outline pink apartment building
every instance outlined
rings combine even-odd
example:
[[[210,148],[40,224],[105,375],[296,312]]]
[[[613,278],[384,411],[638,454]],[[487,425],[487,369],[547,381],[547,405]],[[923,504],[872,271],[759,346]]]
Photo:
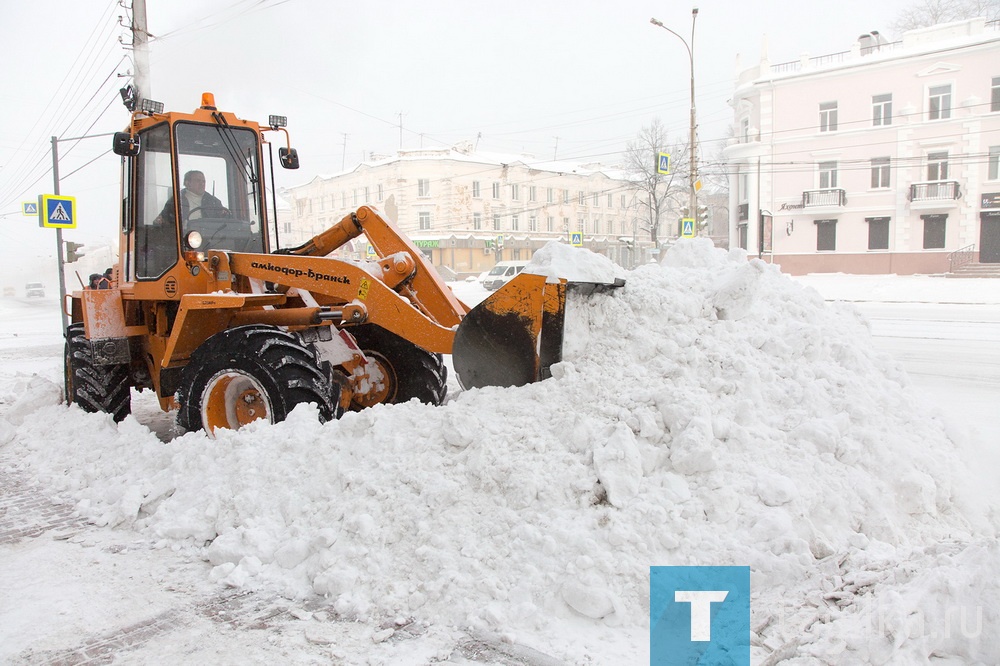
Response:
[[[733,99],[737,136],[726,150],[730,171],[730,247],[739,246],[792,274],[831,272],[870,274],[948,273],[965,264],[1000,264],[1000,22],[975,19],[906,32],[899,41],[889,42],[877,33],[862,36],[848,52],[771,65],[765,54],[758,66],[740,72]]]

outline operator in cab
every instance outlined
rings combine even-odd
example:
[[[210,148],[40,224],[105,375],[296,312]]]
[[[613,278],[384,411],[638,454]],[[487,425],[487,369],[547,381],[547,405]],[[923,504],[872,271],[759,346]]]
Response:
[[[192,170],[185,173],[183,180],[183,188],[180,194],[182,221],[190,220],[205,217],[228,217],[230,213],[218,198],[206,192],[206,179],[203,172],[196,170]],[[154,224],[160,224],[165,221],[172,220],[174,215],[174,200],[170,196],[158,217],[154,220]]]

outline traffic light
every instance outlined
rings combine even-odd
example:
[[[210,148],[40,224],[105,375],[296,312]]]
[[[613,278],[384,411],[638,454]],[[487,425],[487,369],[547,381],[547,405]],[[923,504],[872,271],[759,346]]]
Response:
[[[66,249],[66,256],[65,263],[73,263],[86,254],[80,251],[84,244],[65,241]]]
[[[698,205],[697,208],[696,221],[699,228],[703,228],[708,222],[708,217],[709,209],[707,205]]]

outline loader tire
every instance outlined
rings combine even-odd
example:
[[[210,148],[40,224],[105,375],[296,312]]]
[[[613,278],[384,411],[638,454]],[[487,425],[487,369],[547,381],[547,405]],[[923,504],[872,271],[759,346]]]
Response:
[[[115,422],[122,422],[131,412],[131,396],[128,364],[96,365],[93,361],[91,346],[85,335],[84,325],[80,323],[67,326],[66,335],[64,375],[66,399],[67,404],[75,403],[87,412],[93,413],[102,412],[110,414]]]
[[[377,362],[386,378],[386,385],[381,392],[382,398],[379,402],[392,404],[403,403],[415,398],[421,402],[434,405],[442,405],[447,395],[447,369],[440,354],[428,352],[405,339],[374,324],[366,324],[348,329],[366,355]],[[371,405],[367,404],[352,403],[352,409],[360,409]]]
[[[333,381],[332,367],[319,359],[314,349],[303,342],[296,334],[272,327],[252,325],[226,330],[211,337],[193,353],[183,373],[177,399],[180,405],[177,418],[179,426],[188,431],[203,429],[212,436],[216,428],[237,429],[255,420],[264,419],[271,423],[282,421],[300,403],[316,403],[322,422],[339,417],[339,385]]]

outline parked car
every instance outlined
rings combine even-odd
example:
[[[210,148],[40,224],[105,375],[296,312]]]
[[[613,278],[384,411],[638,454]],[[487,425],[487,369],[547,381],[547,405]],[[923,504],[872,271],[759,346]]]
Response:
[[[528,262],[526,261],[500,261],[491,269],[482,283],[485,288],[491,291],[497,290],[511,280],[524,269]]]
[[[27,283],[25,287],[27,297],[45,297],[44,285],[41,283],[33,282],[31,283]]]

